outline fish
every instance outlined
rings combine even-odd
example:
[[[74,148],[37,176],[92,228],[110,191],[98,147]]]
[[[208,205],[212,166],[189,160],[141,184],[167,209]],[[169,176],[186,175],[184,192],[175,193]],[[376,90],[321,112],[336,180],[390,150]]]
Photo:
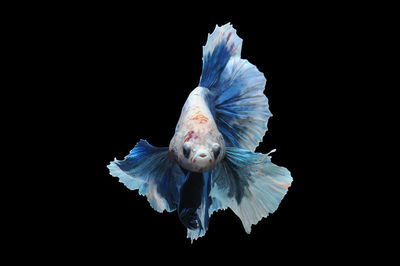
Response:
[[[255,151],[267,131],[267,123],[272,114],[269,109],[268,99],[264,93],[266,82],[265,75],[247,60],[241,58],[242,41],[231,24],[216,26],[212,34],[208,34],[207,42],[203,49],[203,66],[199,84],[189,95],[183,107],[173,136],[168,147],[156,147],[141,139],[123,160],[115,159],[107,166],[111,175],[118,178],[129,190],[138,190],[140,195],[146,196],[152,208],[160,213],[177,211],[179,220],[187,229],[187,237],[193,241],[206,234],[211,215],[215,212],[229,208],[239,217],[246,233],[250,234],[251,227],[277,209],[292,183],[293,179],[288,169],[272,163],[270,154],[276,150],[264,154]]]

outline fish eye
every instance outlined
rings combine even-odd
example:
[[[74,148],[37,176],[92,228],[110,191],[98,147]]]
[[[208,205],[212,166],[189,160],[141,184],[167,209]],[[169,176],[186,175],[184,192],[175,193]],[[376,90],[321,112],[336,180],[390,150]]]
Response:
[[[214,143],[212,146],[212,150],[214,154],[214,158],[217,158],[220,153],[221,148],[219,144],[218,143]]]
[[[190,158],[189,157],[191,151],[191,148],[189,144],[188,143],[184,143],[183,148],[183,154],[186,158]]]

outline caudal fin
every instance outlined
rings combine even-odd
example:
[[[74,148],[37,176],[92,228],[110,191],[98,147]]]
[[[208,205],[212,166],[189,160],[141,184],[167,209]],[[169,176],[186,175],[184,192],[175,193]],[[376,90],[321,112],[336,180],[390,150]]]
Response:
[[[286,168],[278,166],[272,163],[268,155],[259,153],[255,153],[241,148],[227,147],[226,156],[224,160],[212,171],[211,197],[217,199],[220,204],[220,208],[230,207],[236,215],[240,218],[247,233],[251,233],[251,226],[270,214],[276,210],[291,184],[292,180],[290,173]]]
[[[232,146],[247,149],[253,151],[262,140],[264,135],[267,130],[267,124],[268,120],[272,115],[269,110],[268,100],[263,92],[266,84],[266,80],[263,74],[253,65],[246,60],[241,58],[242,39],[238,37],[234,28],[229,23],[220,27],[217,26],[212,34],[208,38],[206,46],[203,49],[203,70],[199,86],[208,88],[211,92],[208,102],[211,111],[212,111],[219,130],[223,135],[227,146]]]
[[[141,139],[136,145],[129,155],[126,156],[124,160],[116,160],[111,162],[108,166],[111,175],[117,177],[127,187],[132,190],[138,189],[140,195],[145,195],[153,208],[160,213],[166,210],[170,212],[175,210],[177,206],[179,195],[179,188],[182,184],[185,177],[178,164],[177,164],[168,157],[168,147],[159,148],[151,145],[146,141]]]

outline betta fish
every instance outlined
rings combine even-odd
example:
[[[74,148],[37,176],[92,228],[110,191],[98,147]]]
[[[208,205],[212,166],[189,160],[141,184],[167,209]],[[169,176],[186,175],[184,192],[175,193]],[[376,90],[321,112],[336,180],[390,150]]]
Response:
[[[140,195],[145,195],[153,208],[159,212],[176,210],[180,221],[187,229],[187,237],[193,240],[205,235],[209,225],[209,219],[213,212],[230,208],[240,219],[246,232],[250,233],[252,225],[276,210],[291,184],[292,180],[290,172],[285,168],[272,164],[270,155],[254,152],[267,130],[267,122],[272,115],[269,110],[268,100],[264,93],[266,78],[256,67],[241,57],[242,39],[236,34],[236,30],[229,23],[221,27],[217,25],[213,33],[208,35],[207,42],[203,49],[203,63],[202,72],[198,86],[190,93],[184,105],[172,139],[168,147],[154,147],[144,140],[140,140],[127,156],[122,160],[114,160],[108,166],[111,175],[117,177],[129,190],[138,190]]]

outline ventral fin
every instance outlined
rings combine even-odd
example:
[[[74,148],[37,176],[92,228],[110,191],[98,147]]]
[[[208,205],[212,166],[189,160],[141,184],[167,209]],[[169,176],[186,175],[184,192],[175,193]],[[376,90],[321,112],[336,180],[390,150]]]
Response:
[[[189,171],[186,176],[185,181],[180,190],[180,198],[178,210],[178,214],[181,221],[187,229],[187,236],[192,241],[204,236],[208,228],[209,220],[209,209],[211,204],[210,191],[210,172],[198,173]]]

